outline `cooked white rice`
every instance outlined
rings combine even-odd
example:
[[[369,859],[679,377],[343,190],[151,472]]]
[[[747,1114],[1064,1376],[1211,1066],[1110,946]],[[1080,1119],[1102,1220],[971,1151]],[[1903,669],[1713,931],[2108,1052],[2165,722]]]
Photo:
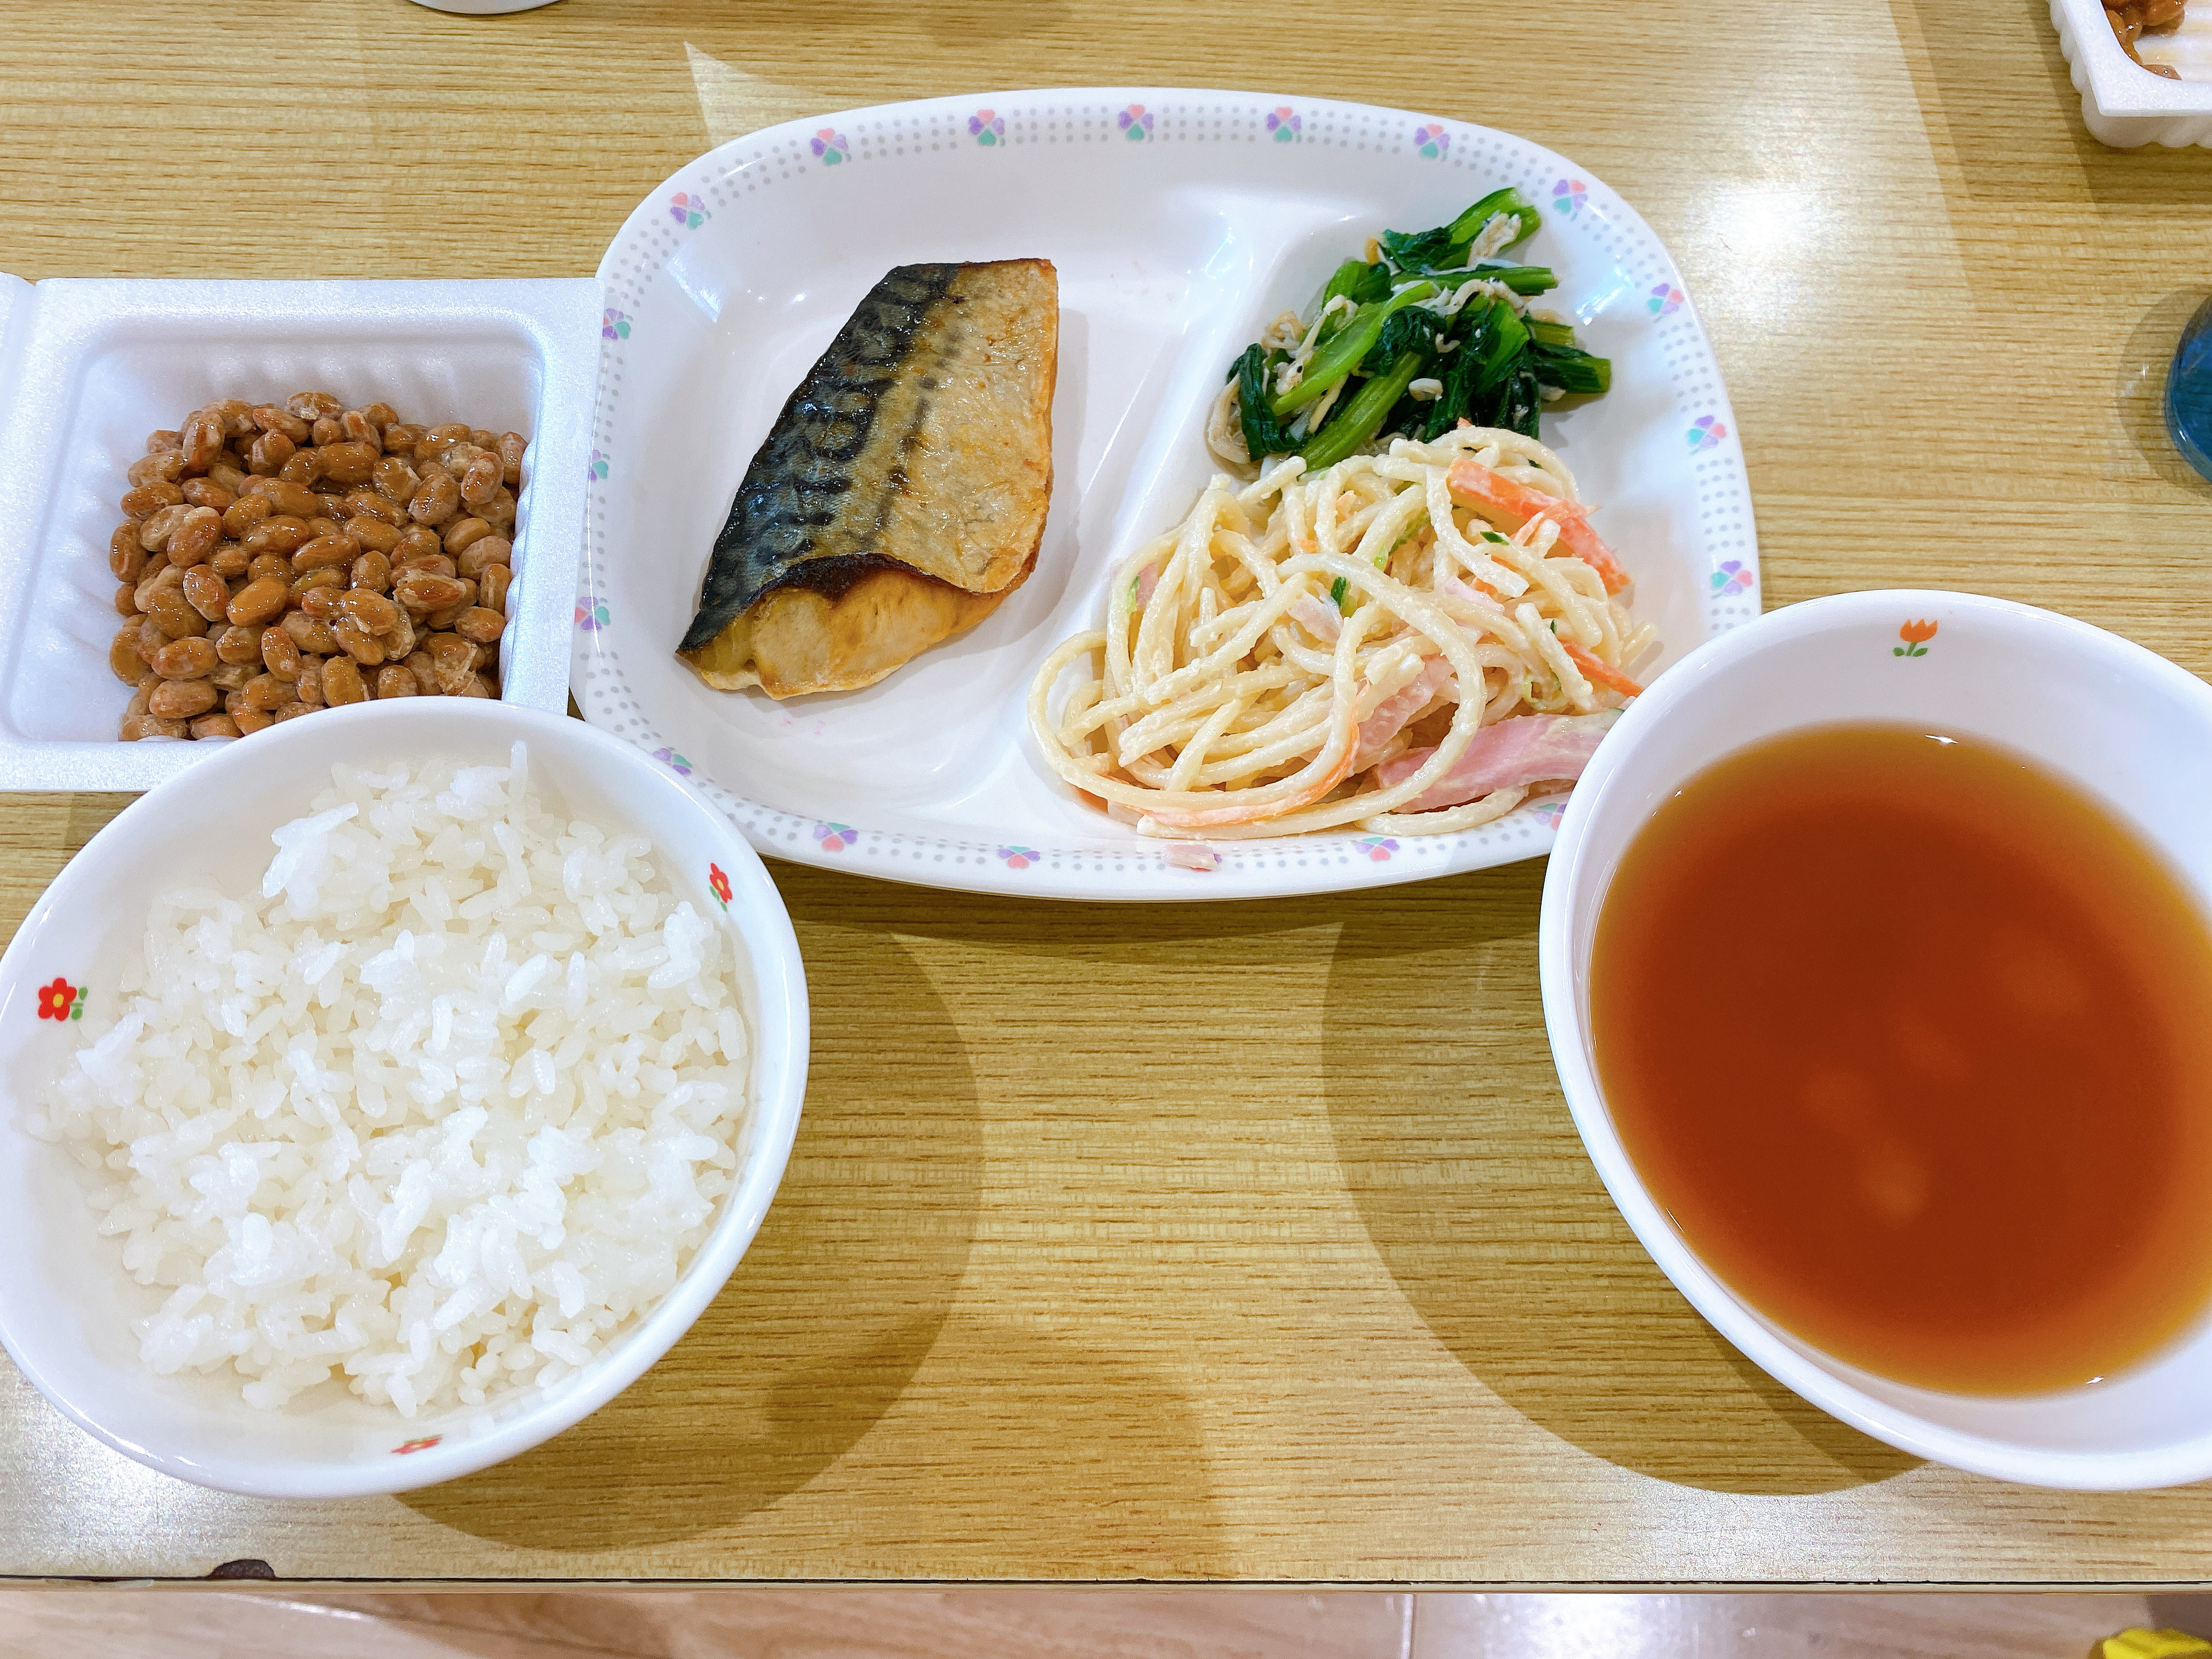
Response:
[[[118,1018],[84,1048],[45,1094],[30,1127],[102,1175],[93,1203],[136,1280],[174,1291],[136,1328],[143,1359],[156,1372],[234,1370],[250,1404],[270,1409],[337,1376],[358,1396],[411,1417],[550,1384],[589,1360],[631,1317],[670,1291],[734,1177],[745,1112],[746,1041],[720,927],[673,896],[645,841],[554,815],[529,788],[523,744],[507,767],[433,763],[375,774],[340,766],[307,816],[280,828],[259,897],[177,891],[154,904],[142,964],[125,973]]]

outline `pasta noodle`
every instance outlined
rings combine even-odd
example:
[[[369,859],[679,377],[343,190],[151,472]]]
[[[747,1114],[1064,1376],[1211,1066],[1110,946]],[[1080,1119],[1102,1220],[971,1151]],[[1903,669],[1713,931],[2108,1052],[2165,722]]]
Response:
[[[1148,835],[1199,839],[1286,835],[1350,825],[1395,835],[1460,831],[1504,815],[1547,776],[1574,776],[1581,765],[1547,775],[1542,744],[1565,732],[1589,743],[1635,684],[1627,672],[1656,641],[1615,595],[1626,578],[1589,526],[1571,470],[1543,444],[1510,431],[1463,426],[1427,444],[1402,437],[1310,477],[1297,457],[1273,461],[1250,483],[1217,474],[1181,526],[1126,558],[1110,576],[1104,628],[1066,640],[1042,665],[1029,695],[1030,720],[1048,762],[1062,778]],[[1528,757],[1522,766],[1462,763],[1510,748]],[[1083,670],[1054,714],[1054,690],[1071,667]],[[1532,717],[1540,722],[1503,734],[1491,729]]]

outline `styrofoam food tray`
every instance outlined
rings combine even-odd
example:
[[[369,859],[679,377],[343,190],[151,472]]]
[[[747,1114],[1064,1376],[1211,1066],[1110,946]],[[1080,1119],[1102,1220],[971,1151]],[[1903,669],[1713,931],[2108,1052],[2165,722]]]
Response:
[[[500,665],[502,700],[553,711],[564,709],[601,309],[597,280],[306,282],[53,279],[35,285],[0,275],[0,790],[143,791],[222,746],[166,738],[124,743],[115,734],[131,691],[107,668],[107,648],[119,625],[106,550],[129,467],[155,428],[178,427],[190,410],[221,396],[278,401],[301,389],[329,390],[351,407],[381,398],[412,422],[460,421],[530,438],[518,503],[513,586]]]
[[[2075,86],[2081,95],[2085,125],[2099,141],[2113,147],[2130,148],[2152,143],[2172,147],[2212,144],[2212,82],[2169,80],[2148,72],[2129,60],[2106,21],[2100,0],[2050,0],[2051,15]],[[2183,70],[2205,56],[2200,40],[2147,38],[2140,48],[2155,58],[2174,58]],[[2197,35],[2197,19],[2185,20],[2184,34]]]

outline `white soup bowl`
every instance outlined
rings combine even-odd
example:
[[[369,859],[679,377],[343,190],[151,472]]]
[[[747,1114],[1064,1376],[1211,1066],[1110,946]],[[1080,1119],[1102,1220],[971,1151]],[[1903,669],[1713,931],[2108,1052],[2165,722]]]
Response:
[[[2100,799],[2162,857],[2204,910],[2212,880],[2212,687],[2140,646],[2058,614],[1990,598],[1936,591],[1850,593],[1790,606],[1707,642],[1661,677],[1607,734],[1570,799],[1549,863],[1540,925],[1540,967],[1548,1032],[1565,1097],[1593,1163],[1629,1225],[1667,1276],[1721,1334],[1778,1381],[1841,1420],[1911,1454],[2010,1481],[2096,1490],[2162,1486],[2212,1478],[2212,1308],[2163,1352],[2100,1385],[2027,1397],[1966,1396],[1909,1386],[1841,1362],[1779,1328],[1737,1297],[1692,1250],[1649,1192],[1621,1143],[1600,1083],[1590,1041],[1589,967],[1607,884],[1632,840],[1656,808],[1695,774],[1733,750],[1802,727],[1844,721],[1921,722],[1932,731],[1981,738],[2021,753]],[[1729,984],[1711,985],[1715,1043],[1725,1043]]]

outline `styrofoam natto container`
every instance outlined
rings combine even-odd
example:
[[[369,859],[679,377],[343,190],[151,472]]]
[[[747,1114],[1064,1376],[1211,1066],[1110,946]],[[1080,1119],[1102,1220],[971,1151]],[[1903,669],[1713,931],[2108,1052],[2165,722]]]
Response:
[[[130,805],[74,858],[34,908],[0,961],[0,1341],[27,1378],[62,1412],[112,1449],[167,1474],[256,1496],[325,1498],[407,1490],[462,1475],[515,1455],[572,1425],[635,1381],[682,1336],[737,1268],[778,1188],[799,1123],[808,1059],[807,997],[797,942],[775,886],[735,826],[684,779],[583,721],[486,700],[422,697],[356,705],[279,726],[227,746]],[[99,1027],[123,1014],[122,969],[142,957],[148,915],[159,893],[187,886],[258,896],[276,827],[303,815],[337,763],[371,769],[444,754],[476,764],[506,764],[515,740],[526,744],[531,787],[569,815],[647,840],[673,891],[723,932],[748,1041],[747,1112],[736,1133],[737,1167],[707,1231],[667,1294],[619,1326],[592,1360],[546,1388],[411,1418],[361,1400],[332,1378],[270,1411],[247,1405],[234,1370],[158,1375],[142,1360],[133,1321],[156,1311],[169,1291],[137,1284],[123,1267],[121,1239],[100,1236],[93,1177],[66,1146],[36,1138],[27,1125],[32,1107]],[[57,980],[94,1009],[103,1020],[61,1017]]]
[[[409,422],[519,431],[529,441],[518,498],[508,623],[499,650],[501,701],[556,711],[564,708],[601,322],[598,280],[257,282],[137,279],[52,279],[37,284],[0,275],[0,791],[144,790],[225,747],[225,740],[118,739],[131,690],[107,667],[107,649],[120,625],[107,550],[131,465],[155,429],[177,428],[194,409],[223,397],[280,404],[300,390],[329,391],[349,408],[382,400]]]
[[[2212,1477],[2212,1307],[2204,1307],[2168,1346],[2099,1383],[2028,1396],[1972,1395],[1910,1386],[1840,1360],[1768,1319],[1703,1261],[1647,1187],[1612,1121],[1590,1030],[1589,973],[1600,916],[1614,872],[1651,815],[1696,775],[1733,752],[1792,731],[1843,721],[1881,721],[1983,739],[2026,757],[2098,799],[2162,859],[2205,916],[2212,912],[2212,686],[2136,644],[2065,616],[1995,599],[1944,591],[1888,591],[1833,596],[1790,606],[1709,641],[1662,674],[1606,736],[1569,800],[1547,874],[1539,928],[1539,963],[1547,1029],[1565,1097],[1595,1167],[1633,1232],[1684,1297],[1735,1347],[1786,1387],[1847,1424],[1914,1455],[2006,1480],[2061,1488],[2112,1490],[2183,1485]],[[1713,1064],[1728,1064],[1729,1023],[1711,1021]],[[1729,986],[1710,988],[1716,1008],[1726,1005]]]
[[[2172,148],[2212,144],[2212,82],[2203,76],[2212,66],[2212,20],[2204,16],[2202,0],[2175,33],[2142,36],[2136,48],[2147,61],[2163,63],[2187,78],[2169,80],[2130,60],[2115,37],[2101,0],[2050,0],[2050,11],[2075,88],[2081,94],[2084,124],[2096,138],[2111,147],[2132,148],[2151,143]]]

